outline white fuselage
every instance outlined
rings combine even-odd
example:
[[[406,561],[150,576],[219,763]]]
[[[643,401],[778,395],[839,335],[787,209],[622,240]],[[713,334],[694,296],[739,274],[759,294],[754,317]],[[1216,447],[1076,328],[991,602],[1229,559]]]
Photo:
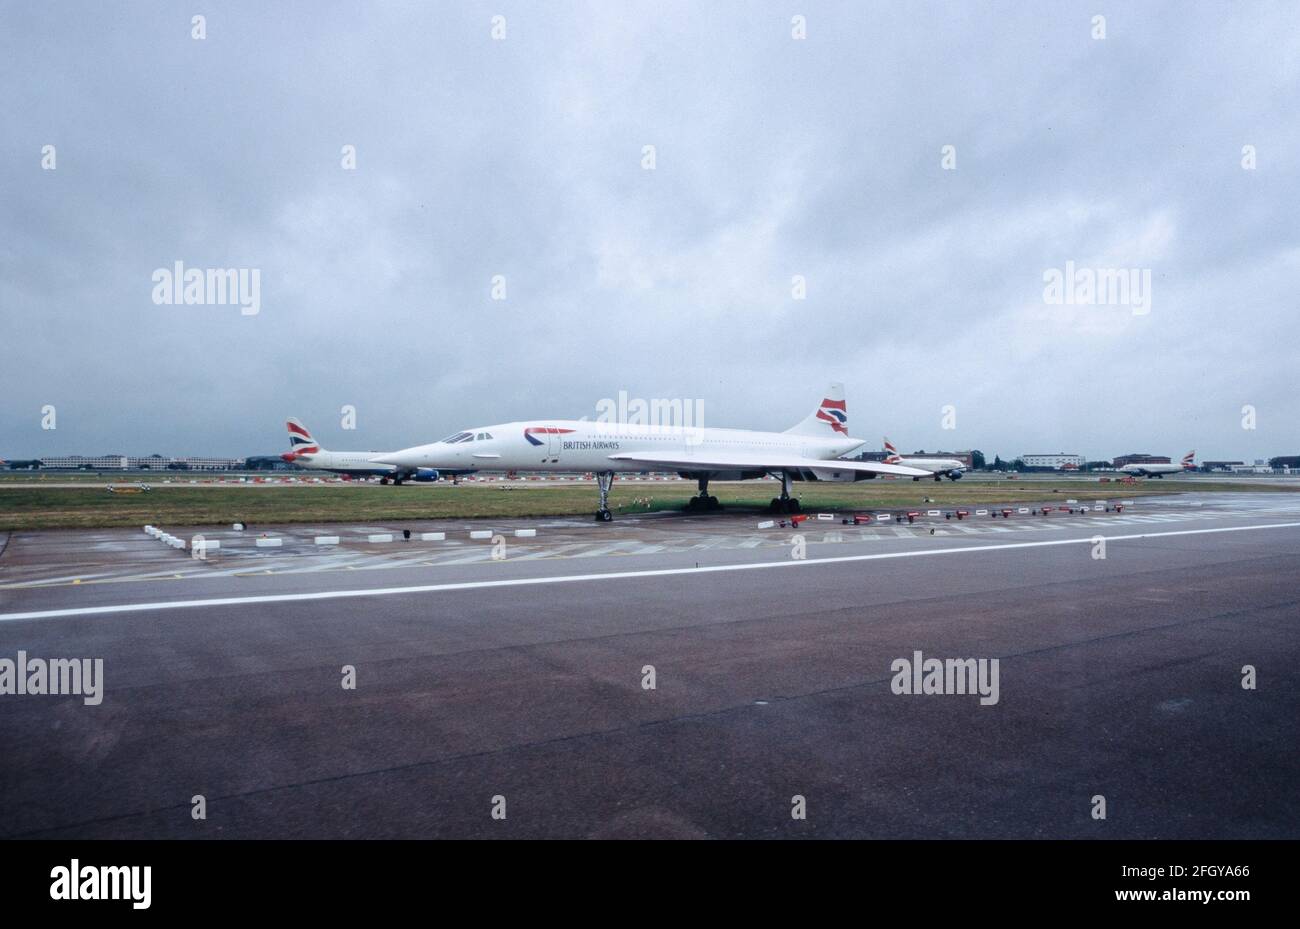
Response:
[[[376,463],[372,459],[384,453],[380,452],[347,452],[322,451],[312,454],[300,454],[293,458],[293,463],[307,469],[362,475],[390,475],[397,471],[396,466]]]
[[[379,456],[386,463],[400,466],[493,471],[591,471],[636,472],[650,470],[646,464],[609,458],[618,453],[656,453],[679,455],[685,464],[695,457],[707,461],[711,453],[735,455],[790,455],[827,460],[838,458],[864,444],[862,440],[846,437],[824,438],[793,434],[706,427],[685,428],[570,420],[533,420],[478,427],[437,442]],[[666,467],[661,470],[690,470],[684,467]]]
[[[936,473],[962,472],[966,471],[966,465],[958,459],[949,459],[897,456],[896,463]]]
[[[1144,475],[1156,475],[1177,474],[1189,469],[1182,464],[1172,463],[1154,463],[1140,464],[1136,463],[1127,465],[1118,470],[1122,473],[1139,476]]]

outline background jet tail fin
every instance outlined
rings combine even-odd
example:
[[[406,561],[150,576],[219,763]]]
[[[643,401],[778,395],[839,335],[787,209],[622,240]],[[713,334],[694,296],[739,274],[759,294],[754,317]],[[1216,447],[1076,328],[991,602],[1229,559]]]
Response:
[[[896,447],[890,441],[888,437],[884,437],[884,449],[886,453],[885,463],[896,464],[901,462],[901,458]]]
[[[304,455],[317,454],[323,450],[300,420],[291,417],[287,420],[286,425],[289,434],[290,444],[290,452],[283,456],[288,460]]]
[[[1183,457],[1182,462],[1183,467],[1190,469],[1195,467],[1194,461],[1195,457],[1195,450],[1192,450]]]
[[[825,438],[846,437],[848,433],[848,421],[843,383],[834,383],[829,386],[819,406],[801,422],[784,431],[788,434]]]

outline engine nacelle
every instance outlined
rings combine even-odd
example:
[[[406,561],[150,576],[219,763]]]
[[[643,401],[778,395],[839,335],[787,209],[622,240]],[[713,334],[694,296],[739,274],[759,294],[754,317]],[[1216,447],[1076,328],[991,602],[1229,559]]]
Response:
[[[733,481],[758,479],[766,476],[767,472],[762,470],[729,470],[725,471],[712,470],[708,471],[679,471],[679,476],[689,480],[698,480],[702,478],[717,481]]]
[[[435,482],[439,480],[440,474],[437,469],[429,468],[418,468],[414,473],[410,479],[418,482]]]
[[[958,480],[962,478],[963,472],[959,470],[953,470],[949,471],[948,476],[951,480]]]

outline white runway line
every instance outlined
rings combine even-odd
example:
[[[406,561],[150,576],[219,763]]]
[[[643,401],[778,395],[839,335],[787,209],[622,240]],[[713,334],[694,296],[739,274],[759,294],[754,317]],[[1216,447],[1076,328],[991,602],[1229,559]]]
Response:
[[[128,565],[116,571],[103,571],[103,563],[96,563],[97,573],[40,577],[0,584],[0,591],[63,586],[78,580],[85,584],[101,581],[145,580],[171,576],[179,570],[187,577],[219,577],[249,573],[249,564],[278,573],[315,573],[348,568],[393,568],[435,564],[438,558],[457,558],[473,544],[451,539],[430,548],[411,546],[422,554],[408,558],[397,555],[395,550],[381,551],[362,545],[367,551],[339,546],[318,547],[309,544],[321,530],[306,530],[303,540],[306,550],[282,550],[284,554],[272,554],[272,549],[252,549],[223,545],[199,572],[161,565],[175,556],[161,552],[157,574],[142,570],[141,565]],[[1041,518],[1006,521],[939,522],[935,536],[1070,530],[1094,530],[1141,523],[1172,523],[1236,517],[1258,517],[1262,510],[1200,511],[1195,513],[1173,512],[1074,517],[1067,519]],[[628,540],[629,551],[617,550],[607,554],[652,554],[668,549],[679,551],[710,549],[753,549],[765,544],[788,544],[788,537],[780,533],[755,536],[741,541],[736,536],[676,537],[663,544],[638,547]],[[903,538],[927,538],[928,520],[911,527],[884,525],[837,530],[843,541],[878,542],[895,536]],[[583,557],[589,554],[606,554],[601,550],[608,542],[587,542],[562,544],[542,553],[534,550],[525,555],[512,552],[509,560],[531,560],[547,557]],[[252,542],[252,537],[232,537],[235,542]],[[153,541],[144,540],[143,547],[154,550]],[[1267,512],[1275,518],[1293,513]]]
[[[622,579],[813,567],[831,564],[932,556],[939,556],[1094,543],[1095,537],[995,544],[808,559],[707,566],[694,568],[676,568],[449,583],[403,587],[344,590],[303,593],[153,602],[0,614],[0,621],[11,621],[191,608],[375,597],[483,589],[602,581]],[[1261,525],[1182,530],[1101,537],[1110,542],[1292,528],[1300,528],[1300,521]]]

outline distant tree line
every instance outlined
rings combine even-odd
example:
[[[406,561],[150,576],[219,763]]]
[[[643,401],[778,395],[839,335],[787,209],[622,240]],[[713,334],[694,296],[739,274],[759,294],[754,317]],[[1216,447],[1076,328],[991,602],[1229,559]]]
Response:
[[[986,463],[986,457],[981,451],[972,451],[972,469],[994,472],[1021,471],[1053,471],[1057,469],[1046,467],[1031,467],[1026,465],[1023,459],[1018,457],[1008,462],[995,455],[992,463]],[[1113,466],[1110,461],[1098,460],[1086,462],[1079,467],[1079,471],[1110,470]]]

